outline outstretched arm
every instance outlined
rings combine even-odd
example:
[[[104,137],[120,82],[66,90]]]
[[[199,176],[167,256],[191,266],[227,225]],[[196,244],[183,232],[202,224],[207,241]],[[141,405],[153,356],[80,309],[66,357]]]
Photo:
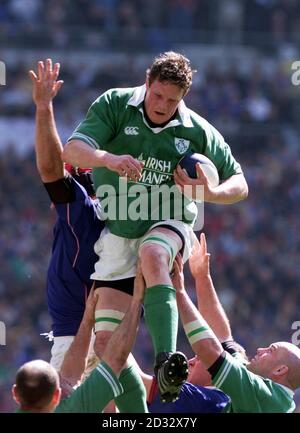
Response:
[[[225,341],[232,340],[231,330],[229,321],[215,290],[210,271],[210,255],[207,251],[207,247],[205,234],[201,232],[200,239],[200,243],[196,242],[191,256],[189,259],[189,264],[191,273],[195,280],[198,307],[199,311],[210,327],[211,327],[221,343]]]
[[[64,166],[61,158],[63,147],[56,128],[53,106],[53,99],[57,94],[64,81],[57,81],[60,66],[57,62],[52,69],[52,59],[48,59],[44,62],[42,61],[38,62],[37,70],[37,74],[31,70],[28,72],[33,85],[33,99],[36,106],[36,138],[35,142],[36,158],[37,167],[43,182],[53,182],[64,177]]]
[[[92,288],[87,300],[83,317],[80,326],[74,339],[71,345],[66,353],[60,370],[60,374],[67,382],[73,386],[77,384],[85,370],[89,347],[91,339],[92,330],[94,325],[94,318],[95,308],[98,297],[98,291]]]
[[[102,358],[110,367],[117,376],[122,369],[134,344],[140,319],[143,299],[144,298],[145,284],[142,273],[141,268],[139,263],[135,280],[133,297],[130,305],[120,325],[116,329],[112,335],[108,343]]]
[[[211,367],[223,352],[222,346],[217,337],[206,322],[189,297],[184,287],[183,266],[182,259],[178,254],[174,263],[174,271],[173,282],[176,289],[176,296],[179,313],[186,335],[194,352],[204,365],[207,368]]]

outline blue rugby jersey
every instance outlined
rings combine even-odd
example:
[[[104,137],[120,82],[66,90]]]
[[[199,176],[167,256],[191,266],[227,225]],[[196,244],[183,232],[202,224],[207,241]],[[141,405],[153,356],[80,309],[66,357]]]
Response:
[[[52,319],[52,330],[54,336],[76,335],[79,326],[84,312],[86,299],[92,285],[90,277],[94,270],[94,265],[98,257],[94,251],[94,245],[99,237],[105,223],[98,218],[100,207],[98,200],[91,199],[84,188],[73,177],[69,176],[61,180],[62,183],[68,181],[68,187],[72,194],[72,200],[65,203],[56,203],[49,191],[49,184],[44,184],[55,206],[58,218],[54,227],[54,239],[47,277],[47,299],[48,309]]]
[[[188,382],[183,384],[178,400],[172,403],[162,403],[159,396],[157,384],[155,379],[153,379],[152,387],[150,393],[148,404],[149,413],[213,413],[226,412],[230,405],[230,397],[218,389],[205,387],[198,385],[194,385]]]

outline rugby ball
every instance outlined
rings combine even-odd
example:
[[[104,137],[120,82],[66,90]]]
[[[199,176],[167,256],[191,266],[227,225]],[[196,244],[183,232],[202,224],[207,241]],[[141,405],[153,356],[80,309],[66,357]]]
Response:
[[[195,153],[191,153],[184,156],[178,163],[182,169],[186,171],[187,175],[192,178],[197,178],[196,164],[199,163],[201,164],[201,167],[208,179],[210,186],[214,188],[219,185],[219,177],[217,169],[213,162],[203,154]]]

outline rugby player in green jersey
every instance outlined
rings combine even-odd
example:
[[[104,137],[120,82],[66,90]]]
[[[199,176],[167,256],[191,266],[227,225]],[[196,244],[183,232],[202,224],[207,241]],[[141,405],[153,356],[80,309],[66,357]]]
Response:
[[[122,318],[130,300],[137,259],[140,256],[147,288],[145,298],[145,320],[153,341],[156,359],[155,370],[162,399],[169,401],[176,399],[186,375],[186,359],[183,354],[175,353],[176,349],[178,318],[176,295],[170,276],[176,254],[180,251],[185,261],[189,257],[194,241],[193,225],[197,215],[197,208],[193,200],[184,198],[179,190],[188,185],[193,190],[192,199],[196,198],[197,189],[192,187],[203,185],[204,201],[220,204],[229,204],[247,198],[248,188],[241,168],[220,133],[204,119],[185,106],[183,99],[191,87],[193,72],[188,59],[178,53],[166,52],[155,59],[147,73],[145,85],[133,88],[108,90],[92,104],[85,119],[78,126],[70,138],[63,151],[63,160],[75,166],[94,166],[94,180],[98,195],[106,212],[106,226],[94,248],[100,258],[91,277],[101,289],[96,315],[96,335],[95,352],[101,355],[111,334]],[[196,152],[204,154],[213,161],[219,172],[220,185],[212,189],[200,166],[197,167],[198,179],[191,179],[180,168],[176,168],[179,161],[187,152]],[[162,197],[162,186],[169,194]]]
[[[87,354],[93,324],[94,310],[98,295],[97,291],[90,293],[83,319],[77,334],[66,354],[59,376],[55,369],[48,363],[42,360],[31,361],[24,364],[17,372],[16,381],[12,389],[13,397],[20,407],[18,412],[46,412],[67,413],[90,413],[101,412],[110,400],[114,399],[123,394],[123,388],[118,378],[121,370],[133,346],[141,314],[145,286],[142,274],[138,271],[134,286],[132,301],[120,325],[112,335],[100,362],[88,378],[73,391],[72,385],[81,379]],[[139,396],[140,401],[145,400],[145,390],[143,384]],[[137,408],[142,407],[142,403],[137,400],[135,402]],[[145,412],[147,412],[147,408],[144,404]]]
[[[291,343],[285,342],[276,342],[267,347],[258,349],[255,357],[248,362],[240,349],[236,351],[236,344],[221,344],[223,338],[227,339],[229,327],[223,319],[218,326],[216,319],[220,316],[221,306],[212,308],[213,304],[220,304],[217,296],[213,288],[211,277],[209,271],[205,273],[200,269],[202,260],[210,260],[207,256],[205,238],[202,233],[201,238],[201,250],[196,251],[189,260],[192,273],[195,278],[198,303],[201,302],[201,293],[206,292],[204,303],[210,304],[209,311],[205,311],[206,305],[202,307],[203,314],[197,310],[184,289],[183,266],[181,259],[178,255],[173,265],[178,278],[174,281],[177,291],[177,300],[180,316],[188,339],[198,359],[210,373],[212,385],[222,390],[231,398],[231,412],[259,413],[292,412],[295,408],[293,397],[294,392],[300,385],[300,349]],[[200,289],[200,285],[208,287]],[[207,303],[209,295],[211,300]]]

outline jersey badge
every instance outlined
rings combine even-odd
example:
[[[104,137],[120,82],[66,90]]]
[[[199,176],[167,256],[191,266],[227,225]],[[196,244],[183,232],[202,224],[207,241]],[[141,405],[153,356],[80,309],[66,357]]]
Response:
[[[180,138],[176,138],[175,136],[175,146],[179,154],[181,154],[185,153],[188,149],[190,145],[190,142],[191,141]]]

